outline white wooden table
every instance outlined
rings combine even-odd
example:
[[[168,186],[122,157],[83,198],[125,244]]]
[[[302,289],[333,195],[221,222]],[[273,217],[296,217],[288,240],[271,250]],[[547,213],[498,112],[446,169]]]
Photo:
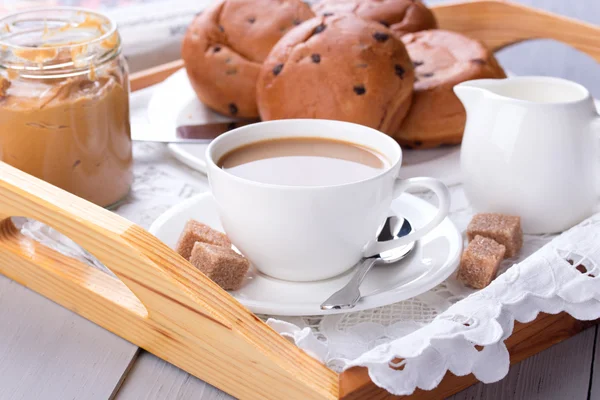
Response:
[[[74,399],[93,400],[114,398],[120,400],[188,399],[201,400],[229,399],[229,396],[129,343],[0,275],[0,400],[53,400]],[[599,332],[595,326],[572,338],[512,367],[508,376],[500,382],[488,385],[478,384],[452,397],[453,400],[480,399],[600,399],[600,357],[596,357]],[[525,44],[502,51],[499,57],[504,67],[518,74],[539,74],[560,76],[580,82],[589,88],[596,97],[600,97],[600,67],[590,58],[559,44],[539,41]],[[600,25],[600,0],[519,0],[523,3],[591,22]],[[203,189],[204,183],[196,185],[181,185],[168,188],[184,197]],[[148,228],[151,220],[137,220],[135,210],[125,209],[122,214]],[[136,176],[136,183],[143,186],[146,176]],[[152,165],[152,158],[140,161]],[[442,0],[430,0],[431,4]]]

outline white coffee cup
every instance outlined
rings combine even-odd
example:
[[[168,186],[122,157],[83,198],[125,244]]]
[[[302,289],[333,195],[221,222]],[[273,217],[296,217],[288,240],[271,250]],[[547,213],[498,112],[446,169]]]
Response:
[[[220,136],[211,143],[206,152],[209,181],[218,209],[223,228],[235,246],[263,273],[276,278],[293,281],[313,281],[333,277],[349,269],[364,256],[370,256],[419,239],[436,227],[447,215],[450,202],[448,189],[438,180],[430,178],[397,179],[402,159],[402,149],[392,138],[376,130],[356,124],[337,121],[308,119],[270,121],[243,126]],[[342,140],[371,148],[385,156],[391,166],[372,178],[352,183],[328,186],[292,186],[265,184],[238,177],[220,168],[217,163],[223,155],[241,146],[262,140],[288,137],[315,137]],[[377,243],[375,239],[378,229],[389,214],[391,203],[408,188],[414,186],[424,187],[433,191],[439,199],[439,211],[429,223],[405,237],[387,242]]]

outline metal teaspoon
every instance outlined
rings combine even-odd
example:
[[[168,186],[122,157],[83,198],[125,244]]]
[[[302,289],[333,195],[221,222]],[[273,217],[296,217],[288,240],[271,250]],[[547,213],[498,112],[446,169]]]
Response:
[[[361,259],[358,263],[355,274],[347,284],[342,288],[329,297],[326,301],[321,304],[320,308],[324,310],[341,309],[348,309],[354,307],[361,297],[360,286],[370,269],[376,264],[390,264],[398,261],[406,257],[414,248],[415,242],[366,258]],[[386,220],[377,238],[378,242],[392,240],[395,238],[408,235],[412,230],[412,226],[408,220],[394,216],[390,216]]]

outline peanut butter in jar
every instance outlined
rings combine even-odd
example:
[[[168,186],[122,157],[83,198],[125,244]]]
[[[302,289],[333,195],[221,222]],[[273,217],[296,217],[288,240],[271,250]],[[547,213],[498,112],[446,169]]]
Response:
[[[55,8],[43,10],[29,11],[11,15],[0,20],[0,160],[103,207],[113,206],[126,196],[132,183],[132,148],[129,120],[129,88],[126,62],[121,54],[120,39],[115,24],[108,18],[94,12],[68,8]]]

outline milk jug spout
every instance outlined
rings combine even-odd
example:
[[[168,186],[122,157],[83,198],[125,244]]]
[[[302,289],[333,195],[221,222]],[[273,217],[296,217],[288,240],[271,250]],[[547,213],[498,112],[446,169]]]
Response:
[[[475,108],[476,105],[482,101],[486,93],[490,92],[490,87],[498,84],[499,80],[495,79],[479,79],[463,82],[454,86],[453,90],[462,103],[465,108],[468,112]]]

